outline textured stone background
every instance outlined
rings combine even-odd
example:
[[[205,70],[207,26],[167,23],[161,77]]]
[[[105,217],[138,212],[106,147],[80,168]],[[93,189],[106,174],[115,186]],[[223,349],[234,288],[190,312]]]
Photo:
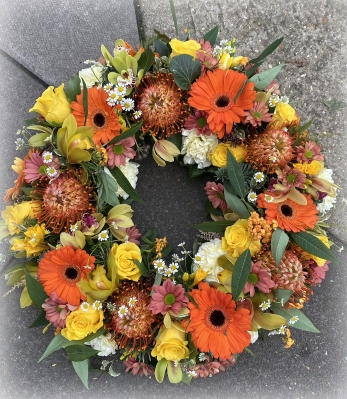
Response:
[[[305,312],[322,333],[317,335],[292,329],[295,344],[290,350],[284,349],[280,339],[270,336],[264,341],[258,340],[251,348],[255,356],[243,353],[236,366],[210,379],[193,381],[189,388],[182,384],[175,386],[166,381],[160,385],[153,380],[121,374],[117,379],[91,372],[89,392],[83,388],[63,350],[36,364],[52,337],[51,332],[42,335],[39,329],[28,331],[27,326],[34,320],[37,312],[34,308],[23,311],[19,308],[19,291],[2,298],[0,309],[0,397],[13,398],[20,396],[34,398],[138,398],[145,397],[226,398],[253,399],[264,398],[345,398],[347,357],[345,341],[346,321],[345,283],[347,276],[344,252],[336,252],[341,263],[332,266],[328,276],[305,307]],[[333,238],[339,237],[341,244],[347,244],[346,221],[346,108],[333,112],[322,101],[334,99],[345,102],[346,84],[346,6],[344,1],[270,1],[266,0],[235,2],[217,0],[193,1],[175,0],[180,38],[184,28],[189,27],[193,38],[199,38],[213,26],[220,25],[219,39],[237,38],[239,54],[252,57],[260,53],[266,46],[279,37],[284,36],[283,46],[274,53],[263,67],[274,66],[283,61],[287,64],[279,78],[282,90],[295,104],[303,120],[316,119],[310,131],[323,144],[328,166],[334,169],[337,183],[341,186],[336,209],[330,221]],[[139,40],[135,15],[141,21],[140,36],[151,37],[155,28],[171,36],[175,34],[168,0],[103,1],[93,2],[89,0],[37,1],[1,0],[0,27],[0,136],[2,140],[0,198],[12,186],[15,175],[9,168],[15,156],[21,156],[14,148],[15,133],[31,115],[27,112],[45,87],[45,83],[57,85],[68,80],[86,58],[99,58],[101,42],[110,48],[116,39],[123,38],[136,45]],[[137,223],[143,230],[154,225],[175,244],[185,240],[191,243],[194,232],[186,224],[199,222],[205,219],[203,181],[189,182],[184,170],[175,165],[159,169],[149,157],[141,164],[138,188],[147,205],[136,208]],[[8,291],[2,278],[0,284],[1,296]],[[123,372],[123,366],[118,362],[114,368]],[[0,252],[6,252],[8,248],[1,243]],[[4,271],[10,265],[2,265]]]

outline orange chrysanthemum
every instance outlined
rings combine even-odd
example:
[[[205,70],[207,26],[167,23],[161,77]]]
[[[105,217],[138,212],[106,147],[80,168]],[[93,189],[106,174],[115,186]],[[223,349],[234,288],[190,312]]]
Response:
[[[75,101],[71,103],[72,111],[78,126],[84,126],[84,121],[86,126],[92,126],[95,133],[93,137],[93,140],[96,145],[100,145],[105,144],[121,133],[121,125],[119,121],[116,109],[121,110],[121,107],[117,105],[113,107],[107,104],[108,94],[105,90],[93,87],[88,90],[88,114],[85,123],[85,118],[83,102],[83,92],[77,96],[77,102]]]
[[[193,290],[189,293],[193,298],[197,306],[193,303],[189,302],[188,306],[190,310],[190,323],[187,330],[192,334],[193,342],[200,351],[205,352],[211,351],[215,358],[228,359],[233,354],[241,353],[250,343],[250,335],[248,331],[251,327],[250,313],[248,309],[242,308],[236,308],[236,304],[231,295],[218,291],[207,283],[201,282],[198,290]]]
[[[209,115],[207,121],[211,129],[214,133],[218,132],[218,136],[221,140],[225,133],[230,134],[234,122],[238,123],[241,121],[241,117],[245,116],[245,110],[249,110],[253,105],[256,93],[253,89],[255,84],[251,82],[246,83],[247,77],[242,73],[231,70],[225,70],[217,69],[214,71],[208,71],[206,75],[202,76],[192,85],[189,93],[191,97],[188,100],[189,105],[199,110],[206,111]]]
[[[309,195],[303,194],[307,200],[307,205],[301,205],[293,201],[288,198],[282,202],[276,203],[268,199],[272,198],[271,194],[267,193],[262,193],[258,195],[257,206],[265,209],[266,219],[268,222],[277,221],[279,227],[287,231],[299,232],[307,230],[309,228],[313,229],[318,219],[318,211],[316,206],[312,199]]]
[[[38,274],[40,283],[43,285],[45,292],[49,295],[53,292],[55,292],[59,298],[71,305],[78,306],[81,300],[85,300],[86,298],[79,289],[76,284],[82,279],[86,279],[88,273],[90,273],[94,268],[95,257],[90,255],[85,251],[81,249],[73,249],[70,245],[59,249],[53,250],[46,253],[39,263],[38,268]]]

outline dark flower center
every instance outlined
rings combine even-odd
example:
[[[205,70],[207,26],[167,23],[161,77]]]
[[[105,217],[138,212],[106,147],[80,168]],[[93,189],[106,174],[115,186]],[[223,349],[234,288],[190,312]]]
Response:
[[[281,206],[281,210],[282,214],[286,217],[291,217],[293,214],[293,209],[288,205],[285,204]]]
[[[69,266],[65,269],[64,274],[65,276],[68,281],[73,282],[77,280],[80,274],[80,270],[77,267],[73,266]]]
[[[216,106],[220,108],[223,108],[228,106],[230,102],[230,98],[228,96],[224,95],[221,95],[216,101]]]
[[[213,310],[215,311],[212,311],[210,316],[210,320],[213,326],[219,327],[223,325],[225,322],[225,317],[222,311],[218,310]]]
[[[95,126],[99,127],[103,127],[105,125],[106,121],[106,120],[105,116],[101,113],[96,113],[94,116],[93,121],[95,125]]]

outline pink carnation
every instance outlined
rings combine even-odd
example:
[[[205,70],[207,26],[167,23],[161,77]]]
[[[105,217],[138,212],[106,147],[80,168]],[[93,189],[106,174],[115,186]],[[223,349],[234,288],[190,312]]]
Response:
[[[262,293],[269,293],[271,289],[275,287],[275,283],[271,279],[271,275],[267,268],[261,268],[263,261],[259,261],[255,263],[252,262],[252,267],[248,279],[244,288],[244,293],[249,293],[252,298],[255,293],[255,287],[259,289]]]
[[[55,292],[52,292],[49,298],[46,299],[44,304],[42,304],[42,308],[46,311],[46,319],[56,327],[65,328],[66,324],[66,318],[70,313],[71,311],[76,310],[79,306],[74,306],[69,304],[65,302],[60,298],[59,298]]]
[[[127,159],[132,159],[136,156],[136,152],[132,148],[135,144],[135,137],[131,136],[120,141],[115,144],[110,145],[106,147],[108,158],[108,164],[111,168],[118,167],[121,165],[125,166]]]

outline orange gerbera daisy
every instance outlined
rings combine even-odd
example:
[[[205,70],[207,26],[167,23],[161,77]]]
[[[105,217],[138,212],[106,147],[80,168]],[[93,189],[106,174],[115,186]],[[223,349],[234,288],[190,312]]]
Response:
[[[54,291],[59,298],[71,305],[78,306],[81,300],[86,300],[86,298],[79,289],[76,284],[82,279],[86,279],[88,275],[94,268],[95,257],[90,255],[85,251],[81,249],[75,249],[69,245],[64,247],[47,252],[38,264],[38,275],[40,283],[42,284],[47,295],[51,295]]]
[[[247,77],[242,73],[231,70],[225,70],[217,69],[213,71],[208,71],[206,75],[202,76],[192,85],[189,93],[191,97],[188,100],[189,105],[199,110],[206,111],[209,115],[207,121],[211,129],[214,133],[218,132],[218,136],[221,140],[225,133],[230,134],[234,122],[239,123],[242,116],[245,116],[245,110],[249,110],[253,105],[256,93],[253,89],[255,84],[251,82],[246,83]],[[234,102],[237,95],[236,103]]]
[[[105,90],[94,87],[88,89],[88,113],[85,124],[87,126],[93,126],[95,134],[94,133],[93,140],[96,145],[100,145],[105,144],[120,134],[121,127],[116,110],[117,109],[121,110],[121,107],[117,105],[113,107],[107,104],[108,94]],[[85,117],[83,103],[83,92],[76,97],[77,101],[71,103],[72,111],[78,126],[84,126]]]
[[[193,290],[189,293],[193,298],[196,304],[189,302],[188,306],[190,310],[190,323],[188,326],[188,330],[192,335],[193,342],[200,351],[205,352],[211,351],[215,358],[226,359],[233,354],[239,353],[250,344],[250,335],[248,331],[251,327],[250,313],[248,309],[242,308],[236,309],[236,304],[231,295],[218,291],[213,287],[206,283],[200,281],[198,290]]]
[[[303,194],[307,200],[307,205],[301,205],[293,201],[288,198],[282,202],[274,203],[272,199],[275,198],[268,192],[259,194],[257,202],[258,207],[265,208],[266,220],[271,223],[275,219],[277,222],[279,227],[287,231],[297,232],[304,231],[308,228],[313,229],[318,219],[318,210],[310,195]]]

